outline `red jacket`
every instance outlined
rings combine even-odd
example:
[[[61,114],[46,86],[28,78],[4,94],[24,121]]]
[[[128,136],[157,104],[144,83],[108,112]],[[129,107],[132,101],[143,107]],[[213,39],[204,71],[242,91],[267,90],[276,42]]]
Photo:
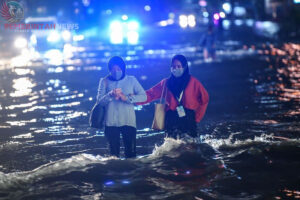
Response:
[[[195,78],[196,77],[191,76],[188,84],[185,90],[184,91],[182,99],[182,103],[185,108],[190,109],[195,111],[195,118],[196,122],[200,122],[204,115],[208,104],[209,98],[209,96],[206,90],[200,82],[200,81]],[[139,105],[148,103],[154,100],[160,99],[162,94],[163,87],[167,79],[164,79],[148,90],[146,91],[147,97],[147,101],[140,103],[138,103]],[[166,99],[166,111],[169,110],[176,110],[177,105],[178,107],[178,102],[171,92],[172,91],[168,90],[167,85],[165,85],[165,90],[167,90]]]

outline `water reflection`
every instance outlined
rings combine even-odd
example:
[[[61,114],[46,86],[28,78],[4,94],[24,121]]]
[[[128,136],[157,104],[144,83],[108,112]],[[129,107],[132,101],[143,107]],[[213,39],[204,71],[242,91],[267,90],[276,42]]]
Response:
[[[163,149],[156,148],[155,152],[148,158],[149,169],[140,173],[133,172],[139,177],[139,183],[125,176],[120,178],[108,175],[107,171],[119,166],[131,166],[122,175],[130,173],[133,168],[128,161],[120,160],[112,165],[104,165],[96,172],[84,171],[83,177],[88,176],[87,182],[94,181],[95,173],[101,173],[96,181],[100,188],[106,186],[104,194],[110,189],[115,193],[114,187],[129,187],[133,184],[133,191],[139,184],[143,189],[149,182],[152,198],[180,198],[190,189],[197,192],[197,198],[193,195],[194,199],[223,197],[228,199],[232,197],[254,199],[256,195],[247,194],[248,186],[242,187],[242,181],[249,180],[249,173],[241,173],[244,166],[251,167],[254,162],[270,167],[281,161],[271,156],[266,143],[276,141],[275,146],[281,146],[281,141],[294,142],[287,137],[279,137],[275,135],[291,130],[297,131],[297,121],[283,115],[294,116],[300,113],[299,106],[299,45],[288,44],[280,48],[270,44],[259,46],[240,46],[237,42],[229,41],[223,49],[218,50],[218,55],[221,61],[228,59],[236,59],[236,71],[229,71],[228,76],[238,85],[247,79],[248,75],[243,69],[251,71],[251,85],[255,85],[255,114],[251,115],[251,120],[245,119],[240,115],[224,122],[212,123],[205,121],[201,124],[204,128],[200,139],[221,151],[225,158],[227,168],[221,163],[215,163],[213,171],[204,171],[205,165],[197,154],[209,155],[201,148],[196,148],[192,145],[184,148],[182,141],[173,141],[179,144],[173,152],[172,145],[166,144]],[[113,52],[128,54],[125,58],[128,62],[128,68],[134,68],[130,72],[137,73],[137,77],[148,83],[158,81],[159,77],[152,74],[154,68],[161,70],[169,60],[173,53],[178,53],[177,49],[189,55],[195,73],[207,73],[215,69],[214,64],[198,67],[204,61],[197,49],[188,45],[179,45],[170,49],[145,49],[141,47],[131,47],[135,50],[120,50],[113,51],[104,46],[99,47],[97,51],[90,48],[81,49],[76,47],[65,46],[64,52],[55,52],[61,54],[55,62],[61,66],[36,67],[33,62],[31,67],[19,67],[9,71],[8,80],[12,80],[13,92],[0,84],[0,130],[4,138],[0,152],[1,170],[14,171],[31,170],[53,161],[54,162],[84,152],[103,155],[107,152],[103,131],[96,131],[88,128],[88,112],[96,96],[99,77],[105,74],[106,58]],[[140,156],[151,153],[155,145],[163,140],[163,132],[157,132],[150,129],[149,125],[138,130],[137,141],[137,150]],[[264,66],[246,66],[242,69],[239,68],[243,56],[251,56],[259,53]],[[135,111],[142,116],[141,121],[152,120],[153,114],[151,110],[143,110],[141,106],[136,106]],[[6,148],[5,144],[10,143],[12,139],[20,142],[20,148]],[[279,192],[295,197],[299,196],[296,190],[286,189]],[[81,167],[85,158],[73,159],[68,169],[77,164]],[[257,180],[261,172],[252,169],[250,180]],[[50,176],[52,180],[57,181],[53,185],[58,184],[57,172]],[[224,196],[223,189],[236,194],[232,196]],[[85,61],[82,56],[87,56],[89,65],[82,65]],[[210,86],[213,92],[218,93],[218,87]],[[225,170],[227,174],[214,174],[214,170],[219,172]],[[251,98],[253,94],[244,94],[243,98]],[[283,184],[287,182],[287,176],[282,176]],[[7,155],[16,159],[7,162]],[[260,193],[260,189],[254,188],[254,193]],[[70,186],[74,187],[74,183],[66,181]],[[145,179],[145,174],[149,174],[150,179]],[[95,190],[93,183],[84,183],[90,185]],[[224,61],[224,68],[230,67]],[[259,59],[255,57],[255,63],[259,63]],[[217,84],[222,84],[217,80],[212,80]],[[228,113],[236,114],[234,109]],[[95,158],[88,158],[88,163]],[[46,179],[45,188],[49,186]],[[215,156],[213,160],[222,158]],[[141,168],[145,169],[142,161]],[[80,56],[81,50],[85,53]],[[286,155],[291,152],[282,152]],[[4,139],[7,134],[9,139]],[[215,107],[216,102],[210,108]],[[284,198],[278,194],[278,198]],[[233,165],[228,168],[227,164]],[[256,147],[261,144],[261,148]]]
[[[31,112],[38,110],[46,110],[47,108],[47,106],[34,106],[28,109],[24,109],[22,112],[24,113]]]
[[[13,87],[15,90],[15,92],[11,93],[10,94],[11,97],[19,97],[24,96],[31,95],[32,91],[32,88],[36,86],[36,85],[32,80],[27,77],[21,77],[23,78],[15,79],[13,81]]]
[[[29,120],[25,120],[11,121],[7,121],[5,122],[11,126],[24,126],[28,124],[29,123],[36,123],[37,121],[37,119],[33,119]]]
[[[61,73],[65,70],[64,69],[63,67],[58,67],[54,68],[48,68],[47,72],[50,73]]]
[[[26,133],[28,134],[23,134],[15,136],[14,136],[11,138],[18,139],[29,138],[33,138],[33,135],[30,133]]]
[[[76,112],[69,111],[71,112],[65,115],[57,115],[53,118],[44,118],[43,120],[46,122],[51,122],[55,124],[62,124],[59,122],[64,122],[72,120],[71,119],[83,116],[87,116],[87,113],[85,112],[80,112],[74,111]],[[52,110],[52,114],[57,112],[53,111]]]
[[[35,72],[33,70],[26,68],[15,68],[14,71],[16,74],[21,76],[24,75],[29,75],[27,74],[35,75]]]
[[[58,108],[67,107],[71,107],[80,105],[80,102],[78,101],[74,102],[61,104],[54,104],[50,105],[50,108]]]
[[[268,108],[269,107],[279,108],[279,101],[288,104],[289,109],[285,111],[284,115],[290,116],[294,116],[300,114],[300,107],[299,105],[300,99],[300,45],[298,44],[286,43],[288,44],[284,44],[282,48],[276,47],[271,44],[267,45],[267,44],[262,45],[263,49],[259,50],[259,54],[265,56],[264,60],[269,63],[269,68],[265,69],[265,72],[269,71],[270,73],[266,73],[267,76],[261,74],[253,81],[256,85],[256,91],[261,94],[259,98],[259,103],[264,104],[269,104]]]
[[[12,58],[10,63],[12,67],[19,67],[28,66],[32,64],[31,62],[32,56],[31,52],[29,50],[25,49],[23,49],[21,55],[17,56],[13,58]]]
[[[62,65],[63,63],[63,54],[60,50],[56,49],[52,49],[52,50],[47,51],[44,56],[47,60],[48,58],[48,64],[53,65]]]
[[[11,105],[4,108],[8,109],[13,110],[16,108],[33,107],[32,106],[38,103],[37,101],[33,101],[29,103],[18,104],[16,105]]]

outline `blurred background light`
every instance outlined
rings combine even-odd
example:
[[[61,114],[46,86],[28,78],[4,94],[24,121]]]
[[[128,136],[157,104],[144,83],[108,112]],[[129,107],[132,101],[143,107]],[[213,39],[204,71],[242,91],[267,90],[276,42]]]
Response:
[[[32,34],[30,37],[30,44],[31,44],[35,46],[37,43],[37,38],[35,34]]]
[[[111,32],[110,35],[110,42],[113,44],[122,44],[123,42],[123,33],[121,32],[113,31],[115,32]]]
[[[227,15],[223,12],[220,12],[219,15],[221,18],[225,18],[226,16]]]
[[[122,23],[119,21],[113,21],[110,25],[110,42],[113,44],[122,44],[125,38],[126,39],[127,39],[128,44],[137,44],[139,39],[139,35],[138,31],[139,27],[140,26],[138,21],[132,20],[131,21]]]
[[[219,14],[217,13],[215,13],[213,17],[214,17],[215,20],[219,20],[220,18]]]
[[[139,36],[138,32],[134,31],[129,31],[127,34],[127,39],[129,44],[137,44],[138,42]]]
[[[104,183],[106,184],[104,185],[109,186],[114,184],[114,182],[112,181],[108,181]]]
[[[243,21],[239,19],[236,19],[234,22],[235,25],[237,26],[241,26],[243,23]]]
[[[53,42],[54,43],[59,41],[60,40],[60,36],[58,32],[56,31],[52,31],[47,38],[48,43],[49,42]]]
[[[175,18],[175,14],[172,12],[171,11],[168,15],[169,19],[174,19]]]
[[[122,23],[118,21],[113,21],[110,25],[110,30],[115,31],[122,31]]]
[[[92,8],[88,8],[87,13],[91,15],[92,14],[94,14],[94,9]]]
[[[229,29],[231,25],[231,21],[229,20],[223,20],[222,25],[225,30],[228,30]]]
[[[200,0],[199,3],[199,5],[203,7],[207,6],[207,2],[204,0]]]
[[[224,3],[222,6],[222,7],[226,13],[231,13],[232,12],[232,8],[230,3]]]
[[[126,21],[128,18],[128,16],[126,15],[122,15],[122,20]]]
[[[82,0],[83,5],[87,7],[90,5],[90,0]]]
[[[47,62],[51,65],[61,65],[63,62],[63,54],[60,50],[56,49],[52,49],[48,51],[47,51],[44,56],[44,57],[50,61]]]
[[[167,21],[168,25],[174,24],[174,20],[172,19],[168,19]]]
[[[122,44],[123,42],[123,27],[121,22],[117,21],[113,21],[110,25],[110,42],[113,44]]]
[[[246,13],[246,9],[245,8],[240,6],[236,6],[235,8],[234,6],[234,15],[237,16],[244,16]]]
[[[168,25],[168,24],[167,20],[164,20],[159,22],[159,26],[160,26],[164,27]]]
[[[250,27],[252,27],[254,24],[254,20],[252,19],[247,19],[246,21],[246,25]]]
[[[145,5],[144,8],[144,10],[148,12],[151,11],[151,7],[149,5]]]
[[[104,12],[108,15],[111,15],[112,14],[112,10],[109,9]]]
[[[136,21],[130,21],[128,24],[128,30],[138,30],[139,26],[139,23]]]
[[[68,41],[70,41],[71,37],[71,32],[67,30],[63,31],[62,34],[63,40]]]
[[[174,20],[172,19],[167,19],[169,20],[164,20],[160,21],[158,25],[164,27],[169,25],[174,24]]]
[[[255,28],[260,31],[264,32],[270,35],[273,35],[279,31],[280,29],[279,25],[274,22],[268,21],[259,21],[255,22]]]
[[[188,25],[191,27],[195,27],[196,23],[196,19],[194,15],[189,15],[188,18]]]
[[[74,35],[73,37],[73,41],[80,41],[84,40],[84,35]]]
[[[27,47],[27,40],[25,38],[21,37],[20,37],[16,39],[14,45],[16,46],[14,47],[21,48],[21,49]]]
[[[204,13],[203,11],[203,17],[205,17],[205,18],[209,17],[209,13],[205,11]]]
[[[121,182],[124,184],[130,184],[130,181],[124,180]]]
[[[180,15],[179,18],[179,24],[182,28],[186,28],[188,25],[188,17],[185,15]]]
[[[204,18],[203,21],[203,23],[208,24],[210,20],[208,19],[210,18]]]

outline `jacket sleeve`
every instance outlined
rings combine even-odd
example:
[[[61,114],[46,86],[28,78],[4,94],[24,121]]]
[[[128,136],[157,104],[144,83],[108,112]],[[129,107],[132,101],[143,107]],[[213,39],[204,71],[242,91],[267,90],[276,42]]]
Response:
[[[129,104],[130,103],[142,102],[146,100],[147,98],[146,94],[143,88],[135,77],[133,77],[133,86],[134,94],[129,96],[128,97]]]
[[[138,105],[142,105],[153,101],[158,99],[161,98],[163,88],[166,81],[166,79],[165,79],[161,81],[157,84],[148,90],[146,92],[147,97],[146,101],[137,103]],[[166,84],[165,86],[165,91],[166,89]]]
[[[199,105],[196,110],[196,117],[195,115],[196,122],[200,122],[204,116],[205,113],[208,105],[209,99],[209,95],[205,88],[203,86],[199,81],[197,84],[197,90],[198,94],[197,94],[199,102]]]
[[[112,101],[112,97],[108,94],[110,93],[106,93],[107,82],[106,82],[105,78],[101,78],[99,82],[97,97],[97,104],[99,104],[103,105],[103,106],[107,104],[111,101]]]

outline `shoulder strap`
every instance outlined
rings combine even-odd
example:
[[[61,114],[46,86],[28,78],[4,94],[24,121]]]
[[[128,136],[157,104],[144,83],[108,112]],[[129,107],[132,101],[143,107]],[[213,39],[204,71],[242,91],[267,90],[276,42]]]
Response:
[[[181,101],[183,96],[184,90],[180,93],[179,99],[178,97],[177,99],[179,104],[181,104]]]
[[[104,82],[105,92],[106,94],[107,84],[107,77],[104,77],[103,80]]]
[[[162,103],[162,99],[164,98],[165,102],[166,100],[166,94],[167,96],[166,88],[166,84],[167,80],[166,79],[163,85],[163,89],[161,94],[160,103]],[[163,96],[164,96],[165,97],[163,97]]]

